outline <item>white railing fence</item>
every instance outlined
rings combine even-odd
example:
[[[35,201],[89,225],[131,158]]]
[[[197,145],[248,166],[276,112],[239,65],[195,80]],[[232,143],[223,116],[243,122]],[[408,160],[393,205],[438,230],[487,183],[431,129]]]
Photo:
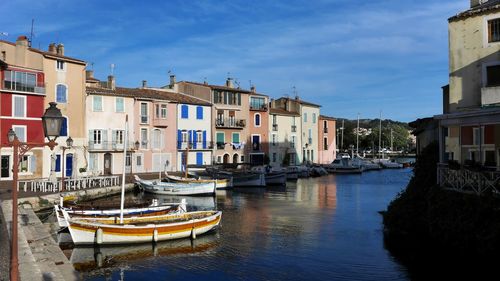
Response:
[[[69,191],[76,190],[99,187],[104,187],[117,186],[121,184],[121,180],[120,176],[96,176],[92,177],[83,177],[74,179],[70,178],[65,179],[65,191]],[[62,184],[61,180],[53,181],[48,178],[40,178],[42,179],[24,180],[19,180],[17,187],[18,191],[31,192],[56,192],[61,191]]]

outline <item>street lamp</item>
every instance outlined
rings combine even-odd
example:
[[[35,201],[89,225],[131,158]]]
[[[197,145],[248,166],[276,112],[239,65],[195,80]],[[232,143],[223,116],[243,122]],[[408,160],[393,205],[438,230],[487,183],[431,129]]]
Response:
[[[19,160],[21,158],[32,148],[48,146],[52,151],[57,144],[55,141],[59,136],[62,123],[64,118],[57,107],[57,103],[51,102],[42,117],[42,123],[45,136],[50,142],[42,142],[38,143],[34,142],[21,142],[17,137],[15,131],[11,128],[7,135],[9,144],[13,149],[13,166],[12,170],[13,174],[12,189],[12,210],[11,255],[11,261],[10,280],[14,281],[18,280],[18,186]]]
[[[64,166],[65,160],[65,153],[66,149],[71,149],[73,145],[73,139],[70,137],[68,137],[66,141],[67,146],[63,146],[61,147],[63,152],[62,155],[62,175],[61,192],[64,191],[65,191],[65,164]]]

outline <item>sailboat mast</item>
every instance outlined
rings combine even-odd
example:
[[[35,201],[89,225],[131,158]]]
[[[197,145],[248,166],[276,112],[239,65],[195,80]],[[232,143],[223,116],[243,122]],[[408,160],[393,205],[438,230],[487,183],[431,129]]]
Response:
[[[188,176],[188,160],[189,148],[190,144],[189,139],[188,139],[187,143],[185,159],[185,177],[187,180]]]
[[[359,124],[360,114],[358,113],[357,123],[356,138],[356,155],[359,156]]]
[[[128,115],[126,115],[125,125],[124,136],[124,141],[123,139],[124,146],[123,163],[122,184],[121,196],[120,209],[120,222],[122,225],[123,221],[124,202],[125,200],[125,183],[126,163],[127,150],[128,140]]]
[[[381,159],[381,155],[380,154],[382,150],[381,143],[381,125],[382,115],[382,111],[380,111],[379,126],[379,159]]]
[[[343,144],[344,128],[344,120],[342,120],[341,135],[341,150],[343,150]]]

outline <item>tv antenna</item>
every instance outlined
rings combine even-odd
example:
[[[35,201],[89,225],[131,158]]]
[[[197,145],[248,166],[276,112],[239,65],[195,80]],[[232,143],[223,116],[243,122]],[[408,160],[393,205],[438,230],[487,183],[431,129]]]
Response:
[[[34,35],[34,19],[32,19],[31,27],[30,38],[28,42],[29,47],[33,46],[32,45],[32,43]]]

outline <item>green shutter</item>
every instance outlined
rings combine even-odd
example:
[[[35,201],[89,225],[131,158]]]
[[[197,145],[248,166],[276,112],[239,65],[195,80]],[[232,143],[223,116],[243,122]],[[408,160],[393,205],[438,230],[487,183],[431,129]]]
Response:
[[[217,143],[223,143],[225,142],[224,137],[224,133],[217,133],[217,137],[216,139]]]
[[[232,141],[233,143],[237,143],[241,142],[239,140],[239,133],[233,133],[232,136]]]

